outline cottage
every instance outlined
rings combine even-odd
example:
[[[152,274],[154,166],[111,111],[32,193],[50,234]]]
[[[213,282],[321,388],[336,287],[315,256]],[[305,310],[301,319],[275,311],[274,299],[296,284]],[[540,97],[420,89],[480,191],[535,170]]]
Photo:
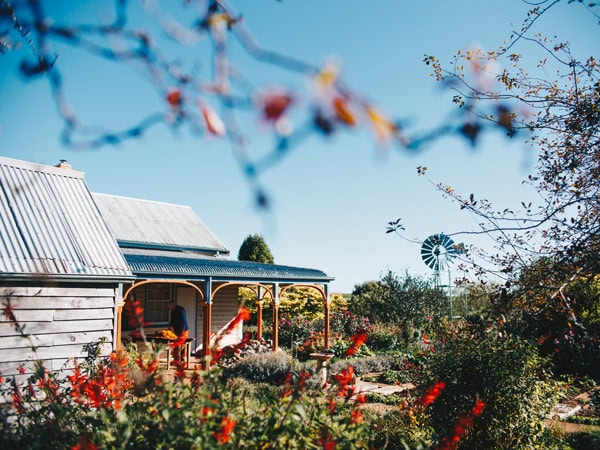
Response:
[[[266,300],[273,305],[273,350],[278,348],[278,312],[281,295],[292,286],[311,286],[321,294],[325,315],[325,346],[329,341],[329,306],[328,283],[333,279],[320,270],[231,260],[227,249],[190,207],[90,192],[81,173],[64,163],[54,167],[0,157],[0,300],[4,313],[0,320],[0,375],[25,375],[33,370],[33,360],[40,359],[49,370],[58,370],[73,359],[87,356],[86,347],[104,339],[103,354],[116,350],[121,343],[124,324],[122,317],[123,299],[133,295],[141,302],[149,331],[166,327],[169,317],[167,305],[172,300],[186,308],[194,351],[207,356],[213,344],[228,345],[242,340],[241,324],[232,330],[229,325],[238,312],[240,286],[253,288],[258,300],[257,322],[259,338],[262,334],[262,305]]]

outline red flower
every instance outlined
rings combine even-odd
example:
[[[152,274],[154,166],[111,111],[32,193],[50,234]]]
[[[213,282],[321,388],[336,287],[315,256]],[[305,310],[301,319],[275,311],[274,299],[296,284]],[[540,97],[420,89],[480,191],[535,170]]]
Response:
[[[156,358],[152,358],[149,362],[146,362],[146,360],[140,356],[136,361],[136,365],[149,376],[155,374],[158,368],[158,361]]]
[[[484,402],[478,399],[475,405],[472,410],[473,416],[476,417],[480,416],[485,408],[485,406],[486,406]]]
[[[14,314],[12,306],[9,304],[3,304],[3,313],[7,321],[11,322],[12,324],[16,323],[16,318]]]
[[[351,413],[351,418],[350,423],[353,424],[359,424],[363,422],[363,417],[362,412],[358,409],[353,409]]]
[[[213,433],[213,437],[222,445],[226,444],[230,438],[230,434],[238,423],[227,416],[222,419],[220,430],[217,432]]]
[[[366,343],[367,339],[367,334],[364,332],[358,334],[353,336],[352,341],[350,348],[346,351],[345,355],[348,356],[352,356],[357,353],[360,348],[361,347]]]
[[[347,369],[343,369],[338,375],[333,375],[333,377],[338,383],[339,387],[338,396],[340,397],[344,397],[347,399],[351,398],[355,391],[355,382],[354,367],[350,365]]]
[[[330,412],[335,412],[337,408],[337,405],[334,399],[334,397],[330,397],[329,399],[328,406],[329,407],[327,407]]]
[[[262,104],[263,114],[266,120],[271,121],[277,121],[283,114],[286,110],[293,102],[293,98],[287,94],[273,93],[271,94],[267,94],[262,100]]]
[[[168,91],[167,97],[167,101],[172,108],[176,109],[180,107],[182,102],[182,96],[180,91],[176,89],[175,89]]]
[[[359,394],[356,396],[356,400],[355,400],[357,404],[362,404],[366,403],[367,399],[365,395],[363,394]]]
[[[25,412],[23,397],[20,388],[16,385],[14,385],[13,388],[11,396],[12,401],[12,405],[16,408],[17,413],[22,414]]]
[[[424,396],[419,399],[419,402],[426,406],[434,403],[441,393],[445,386],[445,382],[441,381],[430,388]]]
[[[221,332],[220,336],[215,342],[214,346],[218,348],[221,340],[237,327],[241,322],[246,321],[250,319],[251,312],[247,309],[242,307],[239,310],[237,314],[227,326],[225,330]],[[244,340],[239,344],[236,348],[241,345],[245,345],[249,340],[249,336],[245,336]],[[222,355],[216,349],[217,354],[220,358]],[[213,353],[213,361],[216,355]]]
[[[98,448],[94,443],[90,442],[88,437],[85,436],[80,439],[80,442],[76,445],[71,447],[71,450],[98,450]]]
[[[460,440],[465,436],[468,429],[472,426],[474,419],[480,416],[485,408],[485,403],[478,399],[475,405],[471,410],[469,414],[464,417],[460,418],[453,428],[451,433],[445,436],[436,450],[451,450],[456,448]]]
[[[129,300],[129,299],[125,301],[123,311],[124,313],[129,325],[137,329],[144,327],[144,312],[143,308],[138,300]]]

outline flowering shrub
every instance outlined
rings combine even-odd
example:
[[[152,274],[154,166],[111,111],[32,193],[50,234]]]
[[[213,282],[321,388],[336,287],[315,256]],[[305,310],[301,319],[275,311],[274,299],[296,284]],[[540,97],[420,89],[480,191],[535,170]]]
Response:
[[[156,449],[266,448],[277,449],[343,448],[354,449],[367,448],[368,434],[359,406],[365,397],[354,395],[353,377],[341,377],[328,391],[311,387],[311,373],[306,371],[277,373],[282,382],[279,397],[257,397],[252,407],[247,406],[245,391],[236,392],[238,384],[227,383],[222,376],[222,370],[216,365],[223,352],[216,351],[203,363],[204,369],[185,370],[183,361],[177,362],[174,374],[169,374],[159,369],[158,354],[139,354],[130,348],[112,354],[110,358],[90,359],[83,364],[74,361],[74,368],[50,373],[37,361],[35,371],[23,386],[0,376],[0,395],[9,402],[0,411],[0,448],[47,449]],[[236,324],[249,313],[243,307],[231,324]],[[365,342],[357,337],[348,351],[356,351]]]
[[[396,324],[380,323],[374,323],[369,335],[369,347],[375,351],[382,351],[387,352],[404,349],[406,346],[402,333],[404,328]]]
[[[169,377],[159,370],[155,356],[131,354],[121,351],[107,360],[99,360],[93,372],[80,365],[65,373],[48,373],[40,364],[25,386],[17,386],[9,380],[2,380],[1,391],[11,399],[11,416],[5,407],[0,428],[0,448],[76,449],[113,448],[129,449],[150,448],[200,449],[221,448],[331,448],[335,444],[344,448],[367,448],[367,434],[359,412],[353,412],[355,401],[344,395],[337,397],[337,387],[328,395],[320,389],[310,389],[307,383],[310,374],[306,372],[287,376],[276,401],[259,398],[260,408],[245,408],[244,395],[236,395],[235,386],[228,385],[220,378],[220,369],[212,367],[206,370],[185,371],[182,376]],[[341,379],[340,388],[345,394],[352,389],[346,381]]]
[[[315,330],[315,328],[309,320],[301,317],[295,317],[284,315],[282,315],[279,324],[279,342],[282,347],[291,348],[305,341]]]
[[[337,311],[330,314],[330,330],[335,333],[337,333],[345,337],[349,337],[363,333],[371,334],[373,327],[368,317],[361,317],[354,314],[347,310],[343,311]]]
[[[298,346],[296,350],[298,359],[303,360],[308,359],[310,354],[324,349],[325,345],[324,332],[314,332],[303,342]],[[331,334],[330,339],[331,343],[335,343],[340,339],[340,335]]]
[[[509,333],[503,324],[496,324],[485,328],[468,327],[457,331],[454,336],[447,334],[445,342],[435,342],[435,351],[430,354],[428,365],[430,383],[440,380],[445,381],[445,388],[432,405],[431,424],[438,433],[445,433],[454,428],[461,441],[461,448],[497,448],[502,449],[543,447],[545,436],[543,420],[557,400],[558,391],[552,381],[544,377],[544,361],[538,356],[535,345]],[[462,434],[459,428],[459,419],[470,415],[478,417],[468,433]],[[485,410],[472,410],[477,401],[485,403]]]

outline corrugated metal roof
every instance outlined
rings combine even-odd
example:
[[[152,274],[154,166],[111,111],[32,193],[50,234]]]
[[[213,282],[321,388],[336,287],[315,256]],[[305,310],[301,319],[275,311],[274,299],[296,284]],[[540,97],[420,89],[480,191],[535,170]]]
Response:
[[[334,279],[320,270],[280,265],[231,260],[219,258],[202,257],[197,255],[182,254],[181,256],[171,256],[166,252],[155,252],[132,249],[128,249],[123,251],[126,259],[135,275],[142,278],[157,278],[204,279],[210,277],[216,280],[234,280],[257,281],[286,282],[328,282]]]
[[[94,198],[112,234],[122,248],[128,247],[147,248],[181,249],[209,253],[230,254],[228,250],[202,221],[192,209],[188,206],[103,194],[93,193]]]
[[[95,204],[83,178],[83,173],[73,170],[35,164],[0,156],[0,274],[5,275],[72,275],[81,276],[130,278],[131,274],[117,244],[111,235]]]

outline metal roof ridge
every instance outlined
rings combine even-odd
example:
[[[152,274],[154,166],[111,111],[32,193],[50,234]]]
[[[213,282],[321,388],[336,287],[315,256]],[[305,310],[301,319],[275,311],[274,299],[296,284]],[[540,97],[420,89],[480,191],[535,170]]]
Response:
[[[8,157],[0,155],[0,164],[17,168],[58,175],[81,179],[84,179],[84,172],[73,169],[66,169],[43,163],[37,163]]]
[[[225,247],[208,247],[188,246],[184,246],[173,244],[159,244],[136,241],[129,241],[116,239],[121,249],[144,249],[178,253],[178,255],[183,254],[198,254],[198,252],[210,252],[229,255],[230,253],[229,249],[224,250]],[[210,254],[205,256],[210,257]]]
[[[97,195],[99,196],[117,198],[127,200],[132,200],[132,201],[148,203],[163,205],[177,207],[193,210],[191,206],[182,204],[162,201],[151,200],[137,197],[133,197],[113,194],[109,194],[97,192],[92,192],[93,197]]]

